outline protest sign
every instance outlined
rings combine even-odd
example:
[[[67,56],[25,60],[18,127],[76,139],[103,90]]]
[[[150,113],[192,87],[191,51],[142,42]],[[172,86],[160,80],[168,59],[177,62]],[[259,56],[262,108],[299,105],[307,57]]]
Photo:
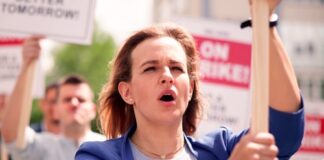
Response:
[[[324,110],[322,109],[324,105],[324,103],[320,101],[309,101],[305,100],[304,105],[305,103],[305,130],[302,145],[299,150],[294,156],[292,159],[309,160],[323,160],[324,156]]]
[[[0,32],[4,34],[13,34],[24,36],[34,34],[43,35],[52,39],[75,43],[90,44],[92,36],[94,14],[95,0],[0,0],[0,17],[1,21],[0,26]]]
[[[4,36],[0,35],[0,93],[3,94],[10,95],[13,89],[22,66],[21,49],[22,39],[6,36]],[[44,76],[39,63],[38,62],[36,69],[36,73],[33,79],[33,87],[32,91],[33,97],[38,98],[43,96],[44,88]]]
[[[219,21],[211,21],[181,18],[181,19],[174,20],[188,29],[194,37],[200,55],[201,63],[200,61],[201,87],[203,96],[207,101],[209,105],[205,110],[205,117],[200,123],[197,136],[203,135],[222,125],[229,127],[235,132],[248,127],[250,111],[250,88],[251,66],[251,30],[241,30],[237,24]]]

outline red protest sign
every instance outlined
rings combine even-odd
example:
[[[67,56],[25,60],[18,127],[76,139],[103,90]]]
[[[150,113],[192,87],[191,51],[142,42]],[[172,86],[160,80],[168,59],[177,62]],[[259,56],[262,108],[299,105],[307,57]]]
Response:
[[[315,115],[306,115],[305,132],[301,148],[300,147],[300,152],[311,152],[324,153],[324,118],[323,116]]]
[[[201,36],[194,36],[195,40],[197,44],[197,48],[200,52],[201,66],[201,79],[205,82],[212,83],[216,83],[225,85],[230,86],[242,88],[249,88],[250,79],[251,75],[251,46],[250,44],[222,39],[213,38]]]
[[[21,45],[23,41],[23,39],[19,38],[12,37],[6,36],[0,36],[0,46],[16,45]]]

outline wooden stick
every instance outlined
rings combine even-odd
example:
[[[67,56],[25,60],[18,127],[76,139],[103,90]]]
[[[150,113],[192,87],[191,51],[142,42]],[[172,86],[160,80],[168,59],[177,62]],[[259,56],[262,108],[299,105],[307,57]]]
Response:
[[[1,141],[1,147],[0,145],[1,149],[1,160],[8,160],[8,153],[3,143]]]
[[[17,137],[17,141],[16,146],[19,148],[25,148],[26,143],[25,140],[25,130],[30,120],[31,113],[32,107],[32,88],[34,75],[35,69],[36,61],[32,61],[30,65],[26,69],[26,74],[24,78],[24,84],[21,89],[22,95],[22,101],[19,103],[24,106],[21,109],[21,116],[19,120],[19,125]]]
[[[252,5],[252,30],[253,34],[252,49],[252,120],[251,133],[268,132],[268,125],[269,87],[269,5],[267,0],[253,0]]]

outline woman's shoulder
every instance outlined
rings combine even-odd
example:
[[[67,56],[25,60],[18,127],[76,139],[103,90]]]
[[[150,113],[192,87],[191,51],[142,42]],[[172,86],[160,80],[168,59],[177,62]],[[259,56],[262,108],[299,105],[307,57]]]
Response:
[[[117,139],[113,139],[102,141],[91,141],[83,143],[80,147],[80,149],[84,148],[87,149],[95,149],[97,150],[103,148],[105,149],[110,148],[117,148],[121,146],[122,144],[123,139],[121,138],[115,138]]]
[[[198,157],[198,159],[228,159],[229,155],[232,151],[233,150],[235,145],[239,140],[247,131],[247,130],[237,133],[232,132],[232,130],[227,127],[220,127],[213,131],[208,133],[203,136],[195,137],[186,137],[188,146],[192,151],[192,153],[196,153]]]
[[[218,145],[215,147],[223,147],[224,150],[232,150],[235,145],[240,139],[240,138],[248,132],[248,130],[246,129],[240,132],[236,133],[233,132],[230,128],[223,126],[203,136],[198,137],[198,139],[197,139],[190,137],[189,139],[193,145],[194,149],[196,147],[203,146],[207,146],[212,148],[216,146],[213,144],[223,144],[222,146]]]
[[[98,141],[86,142],[82,144],[76,154],[75,158],[76,160],[91,159],[93,160],[98,159],[120,159],[121,153],[120,153],[122,146],[123,142],[123,138],[115,138],[117,139],[112,139],[104,141]]]

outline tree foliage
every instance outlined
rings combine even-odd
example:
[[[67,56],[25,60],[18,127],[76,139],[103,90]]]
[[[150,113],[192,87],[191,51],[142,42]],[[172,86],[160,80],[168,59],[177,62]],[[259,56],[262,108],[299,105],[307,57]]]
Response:
[[[97,102],[99,92],[106,81],[109,72],[108,65],[111,60],[116,49],[116,45],[111,36],[103,32],[96,28],[93,37],[91,45],[87,46],[83,45],[71,44],[67,44],[55,49],[53,55],[54,53],[54,67],[47,76],[47,82],[53,82],[58,80],[66,75],[75,74],[83,76],[89,83],[95,94],[95,98],[94,101]],[[31,122],[37,122],[36,118],[41,118],[38,107],[33,107],[33,113],[32,117]],[[92,123],[92,129],[98,132],[98,129],[94,120]]]
[[[112,58],[116,48],[116,46],[111,36],[101,31],[97,28],[94,33],[92,43],[90,46],[81,45],[73,44],[67,44],[54,50],[54,68],[50,73],[47,78],[48,81],[54,81],[59,79],[67,75],[71,74],[75,74],[82,75],[90,84],[96,96],[95,97],[97,100],[98,94],[107,78],[108,72],[108,63]]]

